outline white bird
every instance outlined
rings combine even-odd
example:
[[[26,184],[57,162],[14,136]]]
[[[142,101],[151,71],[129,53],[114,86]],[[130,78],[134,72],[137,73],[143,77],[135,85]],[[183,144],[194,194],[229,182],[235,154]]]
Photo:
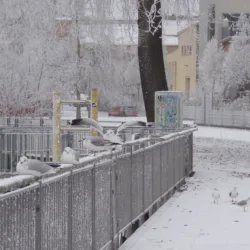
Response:
[[[117,128],[117,133],[118,135],[120,131],[121,132],[123,129],[127,129],[126,128],[135,126],[142,127],[147,127],[147,123],[142,121],[138,121],[136,120],[134,121],[129,121],[124,123]]]
[[[141,137],[139,133],[135,133],[133,134],[132,135],[132,139],[131,137],[132,141],[134,141],[140,139]]]
[[[103,139],[106,140],[110,141],[112,143],[123,144],[123,143],[120,137],[116,134],[115,134],[114,130],[110,129],[109,130],[108,129],[104,135],[103,134]]]
[[[61,162],[67,164],[77,164],[79,163],[79,159],[80,157],[79,152],[78,152],[73,149],[69,147],[66,147],[63,152],[61,156]]]
[[[236,203],[236,205],[243,207],[245,212],[246,212],[246,208],[248,205],[250,200],[250,196],[249,198]]]
[[[104,136],[103,129],[103,127],[96,121],[90,118],[84,118],[80,119],[75,119],[71,121],[69,121],[69,125],[70,124],[73,126],[77,126],[81,125],[82,126],[89,126],[95,129],[103,136]],[[124,123],[117,128],[116,136],[117,135],[118,135],[122,130],[127,128],[130,127],[134,126],[145,127],[147,126],[147,123],[142,121],[138,121],[137,120],[133,121],[129,121]]]
[[[123,143],[113,143],[108,140],[106,140],[101,136],[87,136],[87,137],[82,139],[81,141],[83,142],[83,147],[91,151],[98,152],[110,150],[112,149],[112,145],[113,146],[121,145]]]
[[[96,121],[90,118],[83,118],[79,119],[74,119],[68,122],[72,126],[89,126],[95,129],[103,135],[103,127]]]
[[[34,159],[29,159],[25,156],[22,156],[17,164],[16,169],[17,173],[21,175],[32,175],[38,177],[39,177],[44,174],[49,173],[56,173],[56,170],[50,166],[38,160]]]
[[[229,195],[231,198],[233,203],[236,202],[236,198],[237,198],[239,194],[236,187],[234,187],[234,188],[229,194]]]
[[[219,190],[215,188],[212,194],[213,200],[214,198],[214,203],[217,203],[217,205],[220,198],[220,195],[218,191]]]

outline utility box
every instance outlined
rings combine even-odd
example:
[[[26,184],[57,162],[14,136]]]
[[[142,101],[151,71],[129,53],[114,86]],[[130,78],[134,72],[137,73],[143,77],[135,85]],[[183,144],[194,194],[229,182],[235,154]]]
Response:
[[[182,129],[183,127],[183,93],[180,91],[158,91],[156,92],[155,93],[155,127],[158,128],[174,130]]]

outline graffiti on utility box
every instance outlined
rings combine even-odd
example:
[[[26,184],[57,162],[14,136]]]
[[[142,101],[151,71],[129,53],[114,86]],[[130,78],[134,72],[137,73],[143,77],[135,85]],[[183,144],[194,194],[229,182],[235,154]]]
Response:
[[[180,119],[181,119],[180,114],[181,116],[180,110],[181,100],[180,102],[181,97],[179,92],[165,92],[161,91],[155,93],[155,125],[162,128],[173,129],[175,129],[180,128],[181,124]]]

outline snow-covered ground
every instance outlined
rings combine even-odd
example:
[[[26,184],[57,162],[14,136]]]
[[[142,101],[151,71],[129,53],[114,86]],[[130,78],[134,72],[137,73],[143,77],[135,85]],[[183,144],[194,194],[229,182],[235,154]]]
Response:
[[[163,206],[124,243],[119,250],[152,250],[156,249],[173,250],[246,250],[250,249],[250,239],[249,235],[250,223],[250,206],[245,213],[242,208],[232,204],[228,194],[235,185],[238,189],[240,194],[238,200],[250,198],[250,135],[249,131],[203,127],[199,127],[199,131],[195,133],[194,146],[194,161],[195,173],[194,177],[188,179],[183,191],[177,193]],[[213,204],[212,194],[214,187],[219,190],[221,197],[219,204]]]

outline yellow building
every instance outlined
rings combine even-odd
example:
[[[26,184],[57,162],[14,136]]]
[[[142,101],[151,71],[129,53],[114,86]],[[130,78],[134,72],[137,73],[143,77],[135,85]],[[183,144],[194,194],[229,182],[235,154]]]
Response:
[[[176,90],[183,91],[187,100],[190,96],[190,95],[195,89],[198,76],[197,74],[198,56],[198,43],[199,25],[200,24],[196,23],[182,30],[178,34],[178,46],[168,51],[167,59],[165,58],[166,71],[168,74],[169,88],[172,90]]]

